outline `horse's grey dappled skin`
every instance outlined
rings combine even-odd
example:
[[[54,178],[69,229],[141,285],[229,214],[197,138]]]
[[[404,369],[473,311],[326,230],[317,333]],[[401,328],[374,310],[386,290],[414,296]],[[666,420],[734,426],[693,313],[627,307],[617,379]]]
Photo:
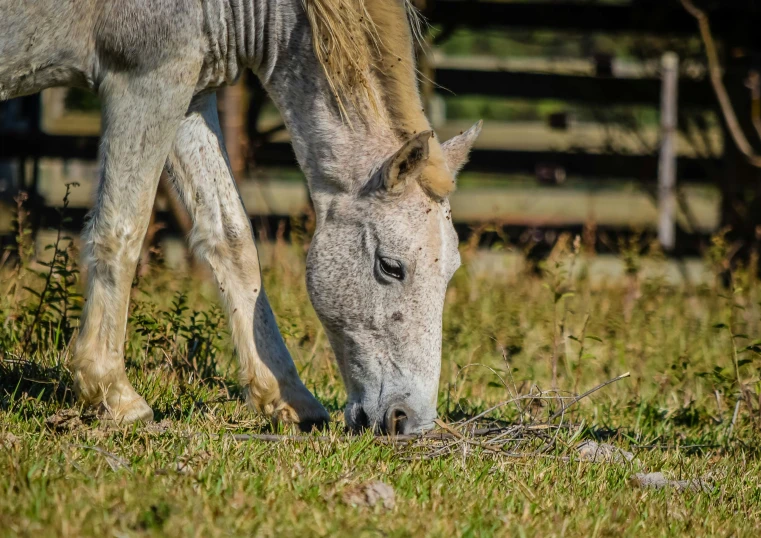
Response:
[[[88,274],[87,300],[71,364],[78,394],[109,418],[124,423],[153,418],[152,410],[126,378],[123,350],[130,285],[149,218],[161,169],[166,168],[195,225],[190,240],[197,255],[210,263],[227,309],[248,403],[278,420],[307,426],[329,419],[324,409],[303,385],[280,335],[263,288],[249,221],[233,180],[219,130],[213,89],[236,80],[244,68],[252,68],[262,80],[285,118],[298,159],[308,179],[318,223],[307,266],[309,294],[334,347],[349,396],[346,418],[350,427],[368,425],[399,432],[422,431],[433,421],[441,354],[441,315],[446,283],[460,261],[446,197],[430,190],[432,176],[450,177],[463,165],[479,127],[442,145],[425,130],[426,122],[389,105],[372,119],[358,107],[342,118],[322,67],[315,57],[309,25],[300,0],[77,0],[0,1],[0,100],[60,85],[79,86],[97,91],[103,103],[100,187],[84,237]],[[421,116],[416,86],[403,83],[397,102],[410,102]],[[369,77],[383,102],[392,102],[384,75],[377,73]],[[398,0],[364,0],[369,3],[398,6]]]
[[[337,357],[349,398],[345,414],[347,424],[354,428],[376,424],[395,432],[417,432],[432,426],[435,419],[441,357],[441,317],[447,283],[460,264],[457,236],[451,222],[448,200],[433,200],[416,181],[425,162],[431,133],[424,131],[409,142],[377,172],[363,189],[335,194],[323,215],[311,246],[307,263],[307,282],[312,302],[322,321]],[[466,134],[466,140],[476,137],[478,128]]]

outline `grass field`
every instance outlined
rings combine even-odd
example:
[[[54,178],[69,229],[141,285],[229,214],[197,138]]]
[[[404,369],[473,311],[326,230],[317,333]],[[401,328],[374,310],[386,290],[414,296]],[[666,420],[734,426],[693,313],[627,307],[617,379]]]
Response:
[[[563,238],[539,277],[532,273],[501,281],[472,276],[467,268],[476,250],[462,245],[464,263],[449,288],[444,317],[443,364],[439,403],[441,417],[456,434],[448,441],[422,440],[397,443],[370,435],[344,436],[341,410],[346,397],[326,339],[306,297],[302,264],[284,263],[286,250],[294,249],[303,261],[303,245],[278,245],[265,261],[267,289],[287,343],[305,381],[332,413],[334,421],[322,438],[280,441],[238,440],[230,434],[280,433],[241,404],[234,360],[221,311],[208,281],[163,269],[159,261],[134,283],[126,358],[129,378],[154,408],[158,424],[120,428],[102,426],[75,405],[67,366],[81,300],[74,254],[60,241],[52,268],[32,265],[23,246],[20,266],[9,258],[0,269],[0,536],[238,536],[761,536],[761,381],[761,285],[750,271],[736,270],[730,290],[721,286],[718,273],[730,248],[718,237],[705,262],[718,269],[716,286],[672,288],[662,280],[637,276],[642,255],[637,248],[623,248],[631,276],[623,282],[602,285],[583,278],[571,282],[567,276],[576,255],[567,238]],[[589,439],[612,444],[635,455],[632,461],[585,462],[575,447]],[[636,487],[633,475],[658,470],[671,479],[701,479],[700,491]],[[463,422],[501,402],[510,402],[479,419],[513,436],[469,437]],[[632,375],[601,389],[554,418],[564,396],[581,393],[627,371]],[[393,487],[396,502],[369,503],[363,487],[376,480]]]

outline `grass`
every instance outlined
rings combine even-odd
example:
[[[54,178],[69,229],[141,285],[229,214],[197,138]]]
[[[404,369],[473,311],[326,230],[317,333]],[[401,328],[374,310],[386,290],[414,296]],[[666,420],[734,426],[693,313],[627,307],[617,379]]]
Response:
[[[427,443],[393,444],[369,435],[344,437],[341,410],[346,397],[326,339],[306,296],[303,271],[304,246],[277,244],[265,261],[265,283],[285,338],[305,382],[333,414],[329,441],[284,442],[238,441],[225,434],[271,432],[272,427],[241,404],[226,324],[208,281],[162,268],[160,260],[134,283],[126,356],[128,376],[156,411],[157,426],[108,428],[78,412],[66,366],[82,300],[77,291],[80,278],[68,240],[60,235],[49,267],[32,264],[26,235],[21,234],[19,264],[7,260],[0,273],[0,532],[9,536],[253,535],[264,536],[756,536],[761,532],[760,387],[761,287],[752,270],[736,270],[730,289],[722,288],[722,271],[730,249],[719,235],[705,260],[716,268],[717,285],[672,287],[659,280],[637,277],[642,254],[635,244],[621,246],[631,274],[626,282],[605,284],[569,277],[579,249],[563,237],[539,276],[525,273],[501,282],[471,274],[469,262],[477,253],[471,245],[462,245],[464,263],[451,284],[446,301],[439,411],[444,420],[455,424],[517,394],[579,393],[629,370],[632,375],[580,401],[563,418],[572,427],[557,431],[542,456],[531,456],[538,437],[512,445],[513,456],[464,443],[438,457],[423,460]],[[661,471],[672,479],[707,477],[713,486],[705,493],[642,489],[631,484],[631,477],[639,471]],[[557,408],[557,399],[537,398],[524,405],[504,406],[488,416],[502,424],[535,423]],[[634,462],[624,464],[581,462],[572,447],[581,440],[605,441],[636,454]],[[351,505],[345,493],[370,480],[380,480],[395,488],[396,507]]]

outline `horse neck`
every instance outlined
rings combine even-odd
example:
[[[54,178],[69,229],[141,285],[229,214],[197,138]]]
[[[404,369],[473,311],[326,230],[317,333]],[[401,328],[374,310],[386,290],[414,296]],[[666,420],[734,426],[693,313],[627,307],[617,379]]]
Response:
[[[359,189],[361,181],[368,179],[369,173],[398,148],[400,143],[391,128],[386,112],[360,114],[351,106],[346,106],[348,117],[342,117],[321,66],[314,55],[311,32],[300,0],[269,0],[267,31],[267,50],[258,74],[279,110],[289,131],[296,156],[308,182],[311,195],[319,217],[336,192]],[[380,85],[375,80],[374,87],[380,92]]]

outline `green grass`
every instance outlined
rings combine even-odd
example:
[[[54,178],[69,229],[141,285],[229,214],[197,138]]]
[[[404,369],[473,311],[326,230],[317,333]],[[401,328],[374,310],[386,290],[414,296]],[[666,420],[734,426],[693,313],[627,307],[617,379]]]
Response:
[[[539,437],[511,446],[512,457],[471,445],[432,459],[415,458],[427,452],[426,442],[394,445],[368,435],[344,437],[341,411],[346,397],[328,343],[306,297],[303,273],[304,247],[279,245],[265,261],[267,290],[286,340],[304,380],[333,414],[328,441],[287,442],[237,441],[225,434],[270,432],[272,426],[243,406],[235,380],[235,365],[223,317],[209,282],[156,266],[134,282],[126,358],[129,378],[154,408],[160,425],[110,429],[80,414],[69,389],[68,361],[81,299],[76,292],[79,274],[62,240],[48,286],[40,294],[50,268],[23,264],[0,268],[0,536],[72,536],[189,535],[326,536],[758,536],[761,531],[759,372],[757,337],[761,337],[761,287],[751,271],[736,271],[731,290],[717,286],[672,288],[657,279],[642,281],[636,273],[641,256],[635,248],[623,249],[632,274],[628,281],[606,286],[584,279],[570,281],[566,274],[575,257],[564,238],[540,276],[524,274],[500,282],[470,274],[469,261],[476,251],[463,244],[464,267],[457,272],[447,294],[439,407],[443,419],[454,423],[515,395],[552,389],[552,357],[556,358],[558,390],[578,393],[629,370],[632,375],[580,401],[563,419],[573,427],[560,431],[543,456],[531,456]],[[629,483],[633,473],[658,470],[675,479],[709,477],[714,488],[704,493],[641,489]],[[585,438],[609,442],[637,454],[633,464],[579,462],[572,445]],[[347,505],[345,491],[370,480],[381,480],[395,488],[396,508]],[[494,420],[539,422],[557,402],[551,399],[522,408],[508,405],[490,416]],[[707,261],[720,268],[728,247],[718,237]],[[732,427],[733,411],[740,395],[744,398]]]

